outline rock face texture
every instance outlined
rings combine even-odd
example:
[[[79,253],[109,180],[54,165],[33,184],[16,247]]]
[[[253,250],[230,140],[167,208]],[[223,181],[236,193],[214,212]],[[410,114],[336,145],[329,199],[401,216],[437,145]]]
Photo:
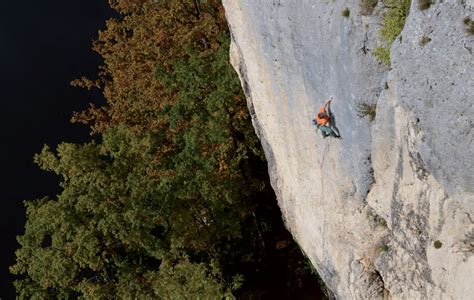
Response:
[[[436,1],[426,10],[420,10],[414,0],[404,29],[391,48],[392,65],[390,69],[376,61],[370,51],[377,46],[383,8],[380,3],[371,16],[361,16],[359,1],[261,0],[223,0],[232,35],[231,60],[241,79],[256,131],[262,141],[269,164],[269,171],[285,223],[336,297],[343,299],[472,299],[474,292],[474,108],[474,36],[466,33],[463,19],[467,16],[474,20],[473,2],[452,0]],[[323,138],[311,123],[321,104],[330,96],[334,98],[331,108],[343,139]],[[357,117],[358,102],[376,105],[375,120]],[[345,8],[350,10],[349,18],[341,15]]]

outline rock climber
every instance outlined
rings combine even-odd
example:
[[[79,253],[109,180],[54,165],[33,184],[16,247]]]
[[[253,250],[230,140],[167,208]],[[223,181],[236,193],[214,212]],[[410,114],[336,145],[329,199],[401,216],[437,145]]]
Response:
[[[319,112],[313,120],[313,124],[320,130],[323,137],[331,136],[335,138],[341,138],[338,130],[335,125],[334,115],[331,113],[330,104],[332,100],[332,96],[331,98],[326,100],[323,106],[321,106]]]

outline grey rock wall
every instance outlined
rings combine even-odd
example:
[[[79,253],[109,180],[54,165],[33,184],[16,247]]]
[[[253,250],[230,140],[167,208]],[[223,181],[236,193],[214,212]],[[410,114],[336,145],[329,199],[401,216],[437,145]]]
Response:
[[[370,17],[360,16],[359,1],[289,0],[223,0],[232,35],[231,60],[239,74],[248,102],[254,125],[263,145],[269,164],[269,172],[286,225],[307,254],[332,292],[340,299],[471,299],[474,294],[474,146],[473,142],[474,116],[474,79],[473,56],[474,39],[465,32],[462,21],[465,16],[474,17],[474,11],[469,1],[437,1],[428,10],[420,11],[414,0],[404,30],[391,48],[392,66],[390,70],[376,61],[370,52],[376,46],[381,22],[381,4]],[[332,107],[343,140],[322,139],[310,122],[324,99],[334,96]],[[357,117],[356,104],[358,100],[377,105],[375,121]],[[341,13],[347,7],[350,11],[350,18],[343,17]],[[427,44],[419,43],[424,35],[432,39]]]

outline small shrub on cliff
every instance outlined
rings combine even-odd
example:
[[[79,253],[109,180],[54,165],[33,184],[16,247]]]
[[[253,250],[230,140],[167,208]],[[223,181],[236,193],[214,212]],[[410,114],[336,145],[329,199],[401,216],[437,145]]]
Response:
[[[348,18],[350,15],[350,10],[347,8],[346,8],[342,11],[341,15],[344,17]]]
[[[362,101],[358,101],[357,103],[356,101],[356,109],[357,115],[359,118],[363,118],[366,116],[368,116],[370,121],[373,121],[375,117],[376,113],[376,105],[372,104],[372,105]]]
[[[474,35],[474,21],[469,18],[470,17],[465,17],[463,20],[464,25],[466,26],[465,29],[466,33],[468,33],[470,35]]]
[[[442,246],[442,242],[438,240],[436,240],[433,244],[434,248],[436,249],[440,249]]]
[[[419,46],[424,46],[431,41],[431,38],[427,36],[423,36],[420,40],[419,44],[421,45]]]
[[[429,8],[433,3],[432,0],[419,0],[418,4],[418,8],[421,10],[425,10]]]
[[[361,14],[367,16],[367,15],[371,15],[374,9],[378,3],[378,0],[361,0],[360,2]]]

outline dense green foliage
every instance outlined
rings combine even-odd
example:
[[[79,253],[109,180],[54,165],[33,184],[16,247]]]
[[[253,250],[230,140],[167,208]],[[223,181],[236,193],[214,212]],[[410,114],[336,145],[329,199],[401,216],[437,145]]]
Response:
[[[42,152],[35,156],[35,162],[44,170],[52,172],[60,176],[62,191],[57,197],[26,202],[27,218],[24,235],[18,238],[21,248],[16,251],[17,261],[10,271],[20,276],[15,284],[20,298],[155,299],[224,298],[236,296],[268,296],[269,282],[261,283],[262,278],[300,268],[300,260],[286,263],[280,253],[291,246],[275,247],[276,242],[288,240],[284,228],[274,223],[280,216],[269,186],[263,154],[251,125],[238,79],[228,61],[229,36],[219,1],[117,1],[111,3],[122,17],[107,21],[107,28],[94,44],[94,49],[102,55],[105,63],[97,80],[82,79],[73,83],[90,88],[95,86],[102,89],[107,100],[107,106],[93,107],[75,115],[74,120],[89,124],[98,139],[82,145],[63,143],[54,151],[45,146]],[[301,283],[281,277],[277,291],[291,283],[297,287]]]
[[[58,147],[58,154],[54,155],[46,146],[35,159],[43,169],[52,171],[62,176],[63,193],[55,200],[45,199],[28,203],[28,220],[25,235],[18,239],[23,248],[17,251],[18,263],[11,269],[16,273],[27,273],[35,285],[25,284],[30,280],[21,282],[29,288],[19,290],[25,297],[46,292],[58,295],[74,291],[90,298],[98,298],[102,295],[117,295],[122,298],[150,298],[166,295],[167,289],[163,289],[164,282],[175,285],[183,295],[199,295],[222,294],[228,287],[223,287],[223,280],[213,271],[217,268],[212,251],[220,251],[213,243],[212,232],[229,235],[232,239],[240,230],[232,228],[238,220],[234,216],[220,219],[212,214],[233,215],[233,210],[223,212],[221,207],[214,208],[209,202],[216,199],[193,197],[188,202],[186,191],[194,183],[182,184],[169,177],[149,176],[154,166],[152,153],[161,145],[154,134],[138,135],[121,126],[106,132],[100,145],[93,142],[84,145],[62,144]],[[193,273],[185,285],[179,283],[179,273]],[[219,221],[215,226],[206,225],[202,219],[208,215],[208,222]],[[190,262],[187,252],[203,258]],[[220,231],[221,227],[229,229]]]
[[[385,0],[384,3],[388,10],[384,13],[383,20],[383,26],[380,31],[380,35],[385,45],[378,47],[374,49],[373,54],[376,57],[382,62],[388,66],[390,66],[390,49],[392,44],[398,36],[402,31],[405,24],[406,19],[408,15],[411,3],[411,0]]]

